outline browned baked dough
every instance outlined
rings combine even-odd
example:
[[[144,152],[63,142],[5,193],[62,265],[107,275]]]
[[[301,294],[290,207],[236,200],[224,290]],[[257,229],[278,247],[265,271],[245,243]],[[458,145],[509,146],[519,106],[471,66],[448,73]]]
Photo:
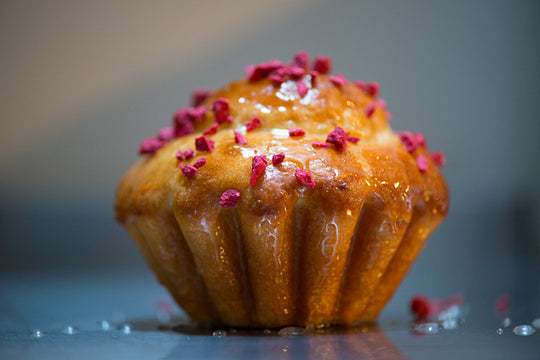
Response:
[[[203,121],[195,124],[195,132],[169,142],[154,155],[145,155],[129,170],[119,185],[116,198],[116,218],[132,235],[153,271],[179,304],[194,320],[208,324],[257,327],[269,327],[340,324],[348,325],[375,320],[421,250],[428,236],[447,214],[448,192],[444,179],[424,148],[420,147],[411,155],[391,129],[380,106],[368,119],[364,109],[375,100],[352,83],[336,84],[326,75],[319,75],[314,85],[302,99],[298,93],[296,80],[288,80],[277,86],[267,79],[251,82],[243,80],[232,83],[214,93],[203,104],[210,109],[214,101],[221,97],[229,100],[233,122],[220,124],[218,132],[208,137],[215,141],[214,152],[199,152],[183,165],[191,165],[203,154],[207,161],[190,180],[183,175],[174,154],[180,149],[194,148],[194,140],[214,123],[214,113],[207,111]],[[311,146],[314,141],[324,142],[337,125],[361,140],[340,152],[333,148],[318,148]],[[253,155],[266,155],[269,159],[280,151],[285,154],[284,162],[274,166],[271,162],[253,187],[249,185]],[[219,205],[220,194],[229,189],[235,189],[242,195],[236,207],[224,208]],[[316,185],[309,189],[295,178],[296,169],[308,170]],[[262,127],[246,133],[244,125],[256,115],[262,120]],[[419,170],[416,159],[420,154],[429,159],[426,173]],[[233,130],[241,131],[248,142],[245,146],[235,143]],[[288,129],[303,128],[305,136],[289,136]]]

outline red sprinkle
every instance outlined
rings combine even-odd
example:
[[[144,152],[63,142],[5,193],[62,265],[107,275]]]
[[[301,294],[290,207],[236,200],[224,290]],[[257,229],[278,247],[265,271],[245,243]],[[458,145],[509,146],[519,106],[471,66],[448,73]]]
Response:
[[[223,207],[232,207],[236,206],[240,198],[240,194],[237,190],[233,189],[229,189],[222,193],[221,198],[220,196],[219,204]]]
[[[229,109],[230,103],[227,99],[223,98],[218,98],[214,103],[212,108],[214,112],[216,123],[220,124],[224,122],[230,122],[233,120],[232,119],[229,115]]]
[[[171,140],[175,137],[175,133],[174,128],[170,127],[166,127],[159,130],[158,135],[158,139],[166,142],[167,141]]]
[[[295,129],[289,129],[289,135],[292,136],[303,136],[305,135],[305,131],[303,129],[299,128]]]
[[[304,71],[307,71],[309,66],[309,55],[304,51],[299,51],[299,52],[295,54],[290,64],[290,66],[294,66],[299,67],[304,69]]]
[[[278,60],[272,60],[268,62],[255,65],[248,65],[246,68],[246,74],[248,81],[252,82],[260,80],[267,77],[271,73],[275,70],[279,68],[283,67],[283,63]]]
[[[255,117],[246,123],[246,132],[250,132],[251,131],[262,126],[262,121],[257,117]]]
[[[247,144],[247,140],[246,139],[240,132],[234,131],[233,130],[235,137],[235,142],[238,144],[243,145]]]
[[[425,140],[422,134],[416,133],[406,131],[404,132],[398,133],[401,141],[405,145],[408,152],[412,154],[419,147],[425,147]]]
[[[307,94],[308,90],[308,88],[306,84],[302,81],[298,81],[297,84],[297,89],[300,96],[302,98]]]
[[[196,107],[197,106],[201,105],[213,92],[212,90],[206,89],[200,89],[192,92],[191,96],[192,100],[192,106]]]
[[[298,169],[295,172],[295,176],[300,183],[305,186],[310,188],[314,188],[316,185],[314,181],[313,181],[310,173],[306,171]]]
[[[376,82],[372,82],[356,81],[353,83],[365,93],[368,95],[375,97],[379,95],[380,89],[379,84]]]
[[[341,152],[345,151],[347,143],[346,142],[347,138],[347,134],[344,130],[344,129],[340,127],[336,127],[327,137],[326,142],[334,145],[336,149],[336,150]]]
[[[347,139],[346,140],[351,143],[355,144],[359,142],[361,138],[352,136],[347,136]]]
[[[186,178],[190,179],[194,177],[197,171],[197,168],[193,166],[189,165],[185,166],[183,166],[182,171],[183,174]]]
[[[341,73],[330,77],[330,81],[331,81],[336,85],[340,85],[340,86],[345,84],[348,82],[346,78],[345,78]]]
[[[330,146],[330,144],[324,142],[314,141],[316,142],[312,142],[312,146],[314,147],[323,148],[329,148]]]
[[[178,165],[178,167],[181,169],[179,170],[183,170],[184,166],[180,161]]]
[[[446,164],[446,160],[443,153],[439,151],[429,154],[432,160],[435,164],[439,166],[443,166]]]
[[[330,58],[325,56],[320,56],[315,58],[315,61],[313,66],[313,70],[317,71],[320,74],[327,74],[331,72],[332,63]]]
[[[249,185],[253,186],[261,175],[264,173],[267,165],[267,160],[265,156],[263,155],[255,155],[252,159],[252,168],[250,182],[249,180]]]
[[[207,161],[205,157],[203,155],[201,158],[197,159],[195,163],[194,162],[193,166],[198,169],[199,168],[205,164],[206,164]]]
[[[284,158],[285,158],[285,154],[283,152],[273,155],[272,159],[272,163],[274,166],[278,165],[283,162]]]
[[[372,103],[368,104],[365,109],[365,114],[369,119],[372,116],[375,111],[376,105],[373,101]]]
[[[203,132],[203,135],[211,135],[216,133],[218,129],[219,124],[217,123],[215,123],[211,125],[210,128],[209,128]]]
[[[416,160],[417,162],[418,169],[422,172],[426,172],[428,168],[428,162],[427,158],[421,155],[419,155]]]
[[[165,142],[162,141],[156,138],[146,138],[140,145],[139,150],[139,154],[150,154],[152,155],[156,153],[159,149],[165,145]]]
[[[202,136],[195,139],[195,146],[197,151],[206,151],[211,152],[214,150],[214,146],[215,142],[212,140],[204,136]]]

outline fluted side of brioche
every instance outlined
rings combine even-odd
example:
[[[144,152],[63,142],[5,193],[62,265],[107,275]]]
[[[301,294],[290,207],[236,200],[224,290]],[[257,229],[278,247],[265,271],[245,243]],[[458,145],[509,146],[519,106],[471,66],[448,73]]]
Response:
[[[210,111],[196,127],[195,133],[171,141],[152,156],[144,156],[126,174],[118,188],[116,203],[116,218],[127,228],[162,284],[166,286],[181,307],[194,319],[204,323],[240,326],[273,327],[292,325],[349,324],[375,320],[422,248],[428,236],[447,214],[447,188],[438,168],[430,161],[427,172],[420,172],[415,159],[391,131],[380,108],[369,118],[365,113],[365,107],[374,100],[351,84],[335,85],[325,76],[319,76],[315,87],[300,99],[294,82],[288,81],[277,87],[265,79],[254,84],[240,81],[223,88],[206,101],[209,106],[216,98],[225,97],[231,102],[232,123],[220,125],[220,131],[210,136],[215,142],[215,151],[202,153],[208,161],[191,180],[182,175],[175,154],[178,149],[193,148],[194,139],[214,122]],[[313,141],[325,141],[326,137],[338,125],[361,139],[357,144],[349,144],[344,152],[312,146]],[[249,186],[252,157],[256,154],[270,156],[281,151],[287,156],[281,164],[269,166],[254,186]],[[222,208],[219,204],[220,195],[227,189],[236,189],[242,196],[234,208]],[[295,169],[308,170],[316,184],[314,189],[303,186],[295,177]],[[244,124],[256,115],[262,120],[262,127],[246,134]],[[233,130],[243,131],[247,145],[235,144]],[[307,133],[301,137],[290,137],[287,130],[292,128],[302,128]]]

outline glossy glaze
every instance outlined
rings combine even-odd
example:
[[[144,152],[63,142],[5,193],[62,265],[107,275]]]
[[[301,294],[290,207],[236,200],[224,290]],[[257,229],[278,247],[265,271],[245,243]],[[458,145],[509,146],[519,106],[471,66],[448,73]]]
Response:
[[[312,89],[310,77],[306,76],[303,80],[309,89],[304,98],[299,98],[295,81],[287,81],[277,87],[267,80],[250,83],[239,81],[226,86],[204,102],[209,107],[218,96],[229,99],[233,123],[220,125],[217,133],[210,136],[215,142],[215,151],[200,153],[182,164],[191,166],[202,154],[208,159],[192,180],[184,178],[174,155],[178,149],[194,148],[194,140],[214,122],[212,111],[207,112],[204,121],[196,125],[195,133],[172,141],[152,156],[144,156],[131,168],[119,185],[116,203],[116,217],[131,233],[157,276],[189,315],[201,322],[235,326],[280,327],[290,325],[351,324],[375,320],[423,246],[427,237],[446,215],[448,201],[446,184],[435,164],[430,161],[427,172],[420,173],[414,156],[426,153],[422,148],[411,155],[392,132],[385,119],[384,110],[378,107],[369,119],[364,108],[375,100],[350,83],[338,87],[325,76],[318,76],[316,87]],[[357,144],[348,144],[345,152],[311,146],[312,141],[323,141],[337,125],[361,139]],[[285,160],[277,166],[270,164],[255,186],[248,186],[251,170],[251,158],[256,154],[271,157],[280,151],[286,154]],[[242,196],[235,208],[220,208],[219,197],[227,189],[237,189]],[[302,186],[294,176],[295,169],[309,170],[316,184],[314,190]],[[261,127],[246,134],[245,123],[256,115],[263,121]],[[233,130],[242,131],[248,142],[245,146],[234,143]],[[287,130],[301,127],[307,134],[302,137],[290,137]]]

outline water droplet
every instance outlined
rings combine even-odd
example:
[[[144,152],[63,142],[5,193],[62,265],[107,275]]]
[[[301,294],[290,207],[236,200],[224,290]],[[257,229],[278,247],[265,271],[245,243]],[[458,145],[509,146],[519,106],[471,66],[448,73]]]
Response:
[[[507,317],[503,319],[502,324],[503,327],[509,327],[512,323],[511,319],[508,317]]]
[[[47,333],[43,330],[39,329],[33,329],[30,333],[33,339],[38,339],[43,337]]]
[[[111,324],[106,320],[102,320],[101,323],[101,327],[102,331],[110,331],[111,329]]]
[[[513,330],[514,334],[521,336],[528,336],[533,334],[537,331],[531,326],[529,325],[517,325]]]
[[[130,324],[125,324],[121,327],[121,331],[125,334],[130,334],[132,330],[132,328]]]
[[[540,329],[540,318],[538,318],[532,321],[532,326],[533,326],[538,329]]]
[[[224,337],[222,336],[227,336],[227,332],[224,330],[215,330],[212,334],[212,336],[215,336],[219,338]]]
[[[70,325],[68,325],[61,331],[65,334],[70,335],[76,334],[78,332],[78,328],[74,326]]]
[[[498,328],[496,331],[496,332],[498,335],[502,335],[504,331],[503,330],[502,328]]]
[[[439,324],[434,322],[425,322],[427,323],[423,323],[415,324],[413,328],[416,332],[423,334],[436,334],[439,332],[440,328]]]
[[[282,336],[298,336],[305,335],[306,332],[304,328],[298,327],[286,327],[279,330],[278,334]]]

